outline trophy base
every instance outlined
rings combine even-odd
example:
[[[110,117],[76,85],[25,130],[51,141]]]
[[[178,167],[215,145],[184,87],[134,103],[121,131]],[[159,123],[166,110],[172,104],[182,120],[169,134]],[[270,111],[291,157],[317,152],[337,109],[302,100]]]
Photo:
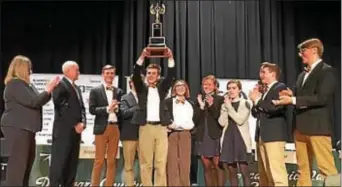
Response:
[[[146,47],[146,49],[149,53],[151,55],[149,55],[145,57],[152,58],[163,58],[167,57],[166,55],[167,47],[163,46],[164,47],[147,46],[149,47]]]

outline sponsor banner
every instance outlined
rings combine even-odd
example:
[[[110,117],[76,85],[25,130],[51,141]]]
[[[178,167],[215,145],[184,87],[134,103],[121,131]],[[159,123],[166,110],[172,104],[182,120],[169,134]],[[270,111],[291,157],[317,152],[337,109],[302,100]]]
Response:
[[[51,161],[51,145],[37,145],[36,156],[35,160],[30,177],[30,186],[49,186],[50,182],[48,176],[49,172],[49,168]],[[93,165],[93,157],[86,154],[85,152],[85,156],[80,157],[84,157],[79,159],[78,168],[77,174],[75,182],[75,186],[81,186],[79,187],[87,186],[91,186],[91,177]],[[124,186],[123,179],[123,159],[121,156],[117,161],[117,168],[116,183],[112,186]],[[134,166],[134,170],[135,176],[137,180],[136,183],[137,186],[141,186],[139,168],[138,160],[136,159]],[[104,166],[102,170],[101,181],[100,186],[105,186],[105,172],[106,170]],[[93,154],[91,149],[90,154]]]
[[[290,186],[295,186],[299,176],[299,174],[297,171],[297,164],[288,163],[287,162],[286,167],[288,174],[289,187]],[[254,162],[249,163],[249,166],[250,178],[252,186],[259,186],[259,175],[258,171],[257,166],[258,165],[256,161],[252,161]],[[323,186],[323,177],[319,172],[315,159],[314,160],[312,169],[312,186]],[[197,179],[197,185],[200,186],[205,186],[204,178],[204,174],[202,164],[200,160],[198,160]],[[335,160],[335,164],[337,168],[339,173],[341,172],[341,162],[336,151],[333,151],[334,158]],[[241,173],[238,174],[239,182],[239,186],[244,186],[243,183],[243,179]],[[230,186],[228,179],[226,185],[226,186]],[[292,152],[294,151],[289,151]]]
[[[47,145],[37,145],[36,158],[32,170],[30,178],[30,186],[49,186],[48,174],[51,158],[51,146]],[[78,170],[75,183],[75,186],[90,186],[91,175],[93,166],[93,159],[84,158],[80,158],[78,166]],[[120,157],[117,161],[117,168],[116,183],[112,186],[124,186],[124,177],[123,170],[124,158]],[[289,182],[289,186],[294,186],[297,180],[299,175],[297,171],[297,166],[294,164],[286,164],[287,169]],[[257,168],[257,161],[252,161],[249,165],[250,176],[251,182],[254,186],[259,186],[259,174]],[[313,186],[321,186],[322,182],[322,177],[317,168],[316,162],[314,160],[312,175]],[[201,161],[198,158],[197,181],[197,186],[205,186],[204,184],[203,169]],[[136,158],[134,166],[134,172],[137,186],[141,186],[139,167],[138,159]],[[335,162],[338,170],[340,173],[340,161],[338,157],[338,154],[334,151]],[[104,186],[105,178],[105,166],[102,171],[102,175],[101,182],[100,186]],[[238,174],[239,180],[242,187],[242,179],[241,174]],[[6,164],[2,164],[2,169],[5,170],[6,168]],[[5,171],[2,171],[4,177]],[[229,180],[226,186],[229,186]]]

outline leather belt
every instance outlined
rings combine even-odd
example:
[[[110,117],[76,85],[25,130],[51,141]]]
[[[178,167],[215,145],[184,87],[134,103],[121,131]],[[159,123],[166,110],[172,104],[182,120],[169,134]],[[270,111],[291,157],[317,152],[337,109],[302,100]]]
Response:
[[[162,123],[159,121],[148,121],[145,123],[149,124],[154,125],[160,125]]]
[[[117,122],[109,121],[108,120],[108,124],[111,125],[117,125]]]

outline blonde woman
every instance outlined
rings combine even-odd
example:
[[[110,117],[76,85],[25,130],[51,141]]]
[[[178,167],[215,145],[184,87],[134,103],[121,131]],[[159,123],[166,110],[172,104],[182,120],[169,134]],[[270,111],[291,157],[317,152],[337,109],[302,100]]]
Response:
[[[196,121],[196,112],[194,104],[189,98],[190,96],[188,84],[183,80],[177,80],[172,89],[172,97],[167,99],[166,99],[165,103],[168,109],[171,118],[173,123],[167,127],[171,130],[168,137],[168,148],[167,171],[167,179],[168,186],[190,186],[190,175],[191,153],[191,135],[190,130],[194,128],[194,121]]]
[[[224,98],[217,94],[217,81],[214,75],[210,75],[202,78],[202,93],[197,96],[197,105],[200,109],[199,110],[199,119],[196,128],[196,135],[197,153],[201,158],[204,170],[204,177],[206,186],[224,186],[225,180],[224,171],[220,164],[219,166],[220,144],[220,137],[222,133],[222,128],[218,122],[218,119],[220,115],[220,111]]]
[[[225,97],[224,104],[222,104],[219,120],[220,125],[223,127],[223,130],[221,138],[221,148],[220,161],[225,169],[229,173],[228,177],[229,177],[230,186],[238,186],[237,169],[239,169],[242,174],[244,181],[244,186],[250,186],[250,183],[248,167],[248,153],[251,153],[251,139],[249,131],[249,125],[248,120],[250,113],[250,109],[252,104],[245,99],[241,97],[241,92],[242,86],[240,81],[236,80],[232,80],[227,83],[227,94]]]
[[[35,88],[30,82],[31,67],[32,67],[30,59],[20,55],[15,57],[11,62],[5,80],[4,98],[5,108],[1,118],[1,124],[9,153],[5,186],[28,186],[30,173],[35,157],[35,133],[42,130],[42,106],[50,100],[52,91],[60,81],[58,77],[48,83],[44,92],[40,93]]]

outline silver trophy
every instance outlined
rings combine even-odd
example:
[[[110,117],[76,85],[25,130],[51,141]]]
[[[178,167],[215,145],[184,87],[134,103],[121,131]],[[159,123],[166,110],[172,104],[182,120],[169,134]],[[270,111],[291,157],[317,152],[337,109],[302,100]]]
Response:
[[[165,6],[164,4],[156,3],[157,4],[152,4],[150,7],[150,14],[156,16],[155,22],[153,23],[152,24],[152,36],[149,37],[149,43],[147,48],[146,48],[150,55],[146,57],[153,58],[162,58],[166,57],[166,53],[167,49],[165,42],[165,38],[162,33],[163,29],[162,24],[160,20],[160,15],[166,14],[165,13]]]

